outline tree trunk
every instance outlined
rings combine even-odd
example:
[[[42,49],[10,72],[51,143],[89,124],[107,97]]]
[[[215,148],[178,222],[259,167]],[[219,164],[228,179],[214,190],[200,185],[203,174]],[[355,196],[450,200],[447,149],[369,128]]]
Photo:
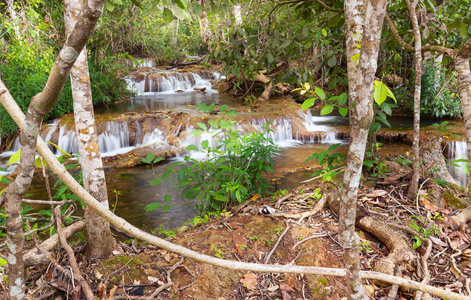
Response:
[[[413,29],[415,44],[415,78],[414,101],[414,115],[413,138],[413,144],[412,148],[413,156],[413,169],[412,178],[408,193],[409,198],[413,198],[417,192],[418,188],[419,170],[419,165],[420,155],[419,151],[420,147],[420,141],[419,137],[420,133],[420,97],[421,89],[422,67],[422,51],[420,31],[417,17],[416,8],[419,0],[415,0],[412,4],[410,0],[405,0],[408,7]]]
[[[345,4],[345,16],[347,32],[346,36],[348,69],[348,78],[350,98],[351,108],[350,128],[351,136],[347,157],[347,163],[343,182],[344,186],[339,214],[339,225],[340,239],[344,252],[344,258],[347,270],[347,281],[350,299],[367,299],[361,280],[360,272],[359,245],[359,239],[355,231],[356,201],[368,136],[370,127],[374,116],[372,91],[377,65],[381,31],[387,4],[387,0],[369,1],[366,7],[366,13],[362,14],[364,7],[363,1],[347,0]],[[352,60],[352,56],[356,54],[357,44],[357,37],[362,37],[359,64],[356,66],[358,60]],[[363,33],[361,29],[361,18],[365,23]]]
[[[234,16],[235,20],[235,26],[239,26],[242,25],[243,20],[242,22],[241,10],[241,6],[239,2],[237,4],[232,6],[232,12]]]
[[[202,11],[199,22],[200,26],[200,33],[203,45],[208,45],[209,42],[212,36],[209,26],[209,19],[208,21],[205,5],[204,0],[201,0],[200,3],[202,7]]]
[[[57,101],[72,67],[80,52],[93,31],[97,21],[102,12],[104,0],[90,0],[83,5],[82,16],[67,39],[52,67],[45,87],[42,92],[33,97],[28,109],[20,137],[22,149],[19,172],[14,182],[10,183],[2,196],[6,201],[5,207],[7,235],[7,246],[10,290],[9,295],[11,300],[23,299],[25,290],[23,251],[23,232],[22,228],[21,207],[22,200],[30,185],[34,171],[34,163],[36,151],[36,146],[40,125],[45,115],[53,108]],[[0,80],[0,98],[4,95],[8,90]]]
[[[98,141],[93,105],[89,72],[87,58],[87,49],[85,45],[76,61],[70,73],[71,77],[72,93],[74,104],[75,132],[78,140],[79,156],[79,162],[81,166],[84,186],[86,190],[106,208],[109,209],[108,199],[105,176]],[[90,257],[105,257],[111,255],[113,250],[117,249],[117,242],[111,234],[109,223],[88,207],[86,207],[84,216],[86,224],[87,242],[87,255]],[[81,1],[65,0],[66,11],[64,16],[66,28],[66,33],[70,33],[74,26],[80,13],[81,5]]]
[[[17,40],[21,40],[21,33],[18,24],[18,17],[15,9],[14,8],[14,0],[6,0],[8,8],[8,11],[10,15],[11,22],[13,25],[13,30],[15,34],[15,36]]]
[[[469,62],[471,55],[471,37],[457,50],[455,52],[454,62],[457,75],[463,115],[465,124],[468,160],[468,170],[471,170],[471,103],[471,77],[470,62]],[[460,226],[466,225],[467,222],[471,221],[471,204],[457,216],[453,217],[453,221]],[[471,181],[471,173],[468,173],[466,188],[467,193],[470,193]]]

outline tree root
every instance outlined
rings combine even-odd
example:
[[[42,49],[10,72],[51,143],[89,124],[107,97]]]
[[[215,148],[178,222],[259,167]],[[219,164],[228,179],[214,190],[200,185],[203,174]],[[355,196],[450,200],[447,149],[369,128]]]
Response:
[[[270,252],[267,256],[264,262],[266,265],[277,248],[279,244],[283,238],[290,228],[289,224],[286,224],[286,228],[285,229],[281,234],[278,239],[276,243]]]
[[[356,226],[370,233],[379,239],[389,250],[389,255],[379,260],[375,265],[373,269],[374,271],[392,275],[397,265],[404,263],[406,267],[410,267],[415,261],[416,256],[411,247],[408,238],[404,235],[402,231],[392,226],[377,218],[367,215],[367,213],[357,209]],[[330,190],[327,201],[331,210],[338,214],[340,194],[335,190]]]

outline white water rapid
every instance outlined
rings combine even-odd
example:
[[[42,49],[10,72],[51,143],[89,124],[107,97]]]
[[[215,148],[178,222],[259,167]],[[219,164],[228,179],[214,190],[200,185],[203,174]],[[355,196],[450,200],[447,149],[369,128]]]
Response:
[[[448,171],[455,181],[455,183],[461,186],[466,186],[467,175],[465,171],[467,168],[467,162],[453,162],[457,160],[467,159],[467,145],[465,141],[451,141],[449,144],[450,150],[449,148],[449,153],[448,157],[449,161],[449,166]]]

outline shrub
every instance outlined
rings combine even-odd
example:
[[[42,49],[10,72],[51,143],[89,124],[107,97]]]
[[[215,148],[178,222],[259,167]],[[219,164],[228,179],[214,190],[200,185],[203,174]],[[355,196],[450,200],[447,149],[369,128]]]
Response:
[[[279,148],[268,136],[269,130],[267,125],[264,132],[254,132],[243,135],[234,127],[235,123],[228,117],[237,115],[234,111],[226,111],[226,105],[220,106],[220,112],[225,115],[218,120],[212,120],[210,113],[214,111],[215,105],[198,104],[200,110],[209,113],[210,118],[208,122],[210,129],[203,123],[197,123],[198,128],[192,133],[196,136],[206,133],[210,138],[201,142],[201,149],[194,145],[187,146],[187,150],[202,150],[204,154],[204,159],[200,160],[188,156],[185,158],[186,164],[181,162],[174,163],[162,176],[153,180],[150,184],[159,184],[169,179],[171,174],[175,175],[174,181],[184,198],[199,201],[196,206],[200,213],[212,210],[218,210],[231,204],[237,204],[246,200],[252,195],[257,194],[261,196],[267,193],[271,187],[268,180],[261,175],[273,172],[274,156],[279,152]],[[146,209],[151,210],[161,207],[153,202]],[[144,162],[158,162],[152,156],[144,160]],[[167,203],[170,197],[166,195],[165,199]],[[175,169],[179,165],[183,166],[179,169]]]

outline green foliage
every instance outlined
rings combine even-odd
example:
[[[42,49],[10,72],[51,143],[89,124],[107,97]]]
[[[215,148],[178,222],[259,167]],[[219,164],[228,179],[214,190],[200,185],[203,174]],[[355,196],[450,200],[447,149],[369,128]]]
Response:
[[[201,149],[205,156],[202,161],[189,156],[185,158],[186,164],[178,162],[167,167],[167,171],[160,177],[156,177],[150,184],[159,184],[169,179],[174,174],[174,183],[181,192],[183,197],[189,200],[196,200],[196,206],[200,213],[210,210],[218,210],[229,205],[243,202],[253,194],[263,195],[267,193],[270,187],[269,182],[263,175],[273,171],[274,160],[273,156],[279,152],[278,148],[268,136],[270,130],[267,125],[264,132],[253,132],[242,135],[235,128],[235,124],[230,117],[236,115],[235,111],[227,110],[227,105],[223,105],[218,109],[223,116],[213,120],[211,113],[215,110],[215,105],[198,104],[199,110],[208,114],[209,118],[207,123],[199,122],[195,125],[199,127],[193,131],[193,135],[198,136],[204,134],[210,138],[201,142]],[[191,145],[186,148],[187,152],[199,150],[198,146]],[[152,156],[143,160],[143,162],[156,161]],[[150,204],[153,210],[161,207],[157,204]]]
[[[423,220],[420,216],[412,215],[411,217],[413,218],[409,226],[419,234],[413,237],[414,240],[413,249],[419,248],[422,244],[422,238],[428,238],[432,235],[438,235],[439,231],[439,227],[433,222],[437,220],[444,221],[444,218],[440,217],[438,212],[434,214],[436,215],[429,217],[428,222]]]
[[[366,153],[366,157],[363,162],[363,166],[364,166],[366,171],[370,173],[372,177],[385,177],[385,172],[389,172],[389,169],[386,168],[386,166],[385,162],[380,161],[378,156],[375,156],[373,152],[371,151],[367,151]],[[374,148],[375,150],[379,150],[382,145],[382,143],[375,143]]]
[[[426,62],[425,72],[422,76],[421,89],[421,114],[426,116],[438,118],[451,117],[457,117],[461,116],[461,105],[459,95],[456,90],[454,75],[447,74],[445,68],[436,66],[432,59]],[[452,76],[448,80],[446,76]]]
[[[0,72],[2,80],[23,112],[25,113],[33,96],[42,91],[45,85],[55,58],[52,48],[42,46],[35,42],[20,41],[9,44],[8,51],[4,53],[0,53]],[[106,104],[113,103],[123,97],[131,95],[127,90],[125,81],[117,78],[118,69],[111,69],[116,66],[114,65],[111,58],[102,62],[97,62],[90,60],[89,67],[90,77],[94,104]],[[71,91],[70,80],[68,79],[57,103],[49,114],[45,115],[46,120],[57,118],[73,110],[73,103]],[[0,123],[1,130],[0,135],[5,136],[16,132],[17,126],[9,116],[4,107],[0,105],[0,112],[2,116]]]
[[[335,153],[331,154],[331,152],[335,150],[341,144],[334,144],[329,147],[326,152],[323,148],[319,149],[304,161],[307,162],[313,159],[317,159],[321,167],[323,168],[313,173],[313,177],[322,175],[323,180],[332,180],[339,172],[339,168],[345,166],[346,159],[344,154],[339,153]],[[324,168],[324,163],[326,165]]]
[[[299,90],[301,95],[310,94],[312,97],[304,101],[302,105],[302,110],[306,110],[312,107],[317,99],[323,100],[326,104],[321,110],[320,115],[327,115],[333,112],[334,107],[338,108],[339,113],[344,117],[348,114],[348,108],[344,106],[347,104],[348,95],[345,92],[337,96],[332,96],[326,99],[326,95],[324,91],[318,87],[314,87],[314,93],[311,89],[311,85],[308,83],[304,83],[301,88],[298,88],[292,91]]]

